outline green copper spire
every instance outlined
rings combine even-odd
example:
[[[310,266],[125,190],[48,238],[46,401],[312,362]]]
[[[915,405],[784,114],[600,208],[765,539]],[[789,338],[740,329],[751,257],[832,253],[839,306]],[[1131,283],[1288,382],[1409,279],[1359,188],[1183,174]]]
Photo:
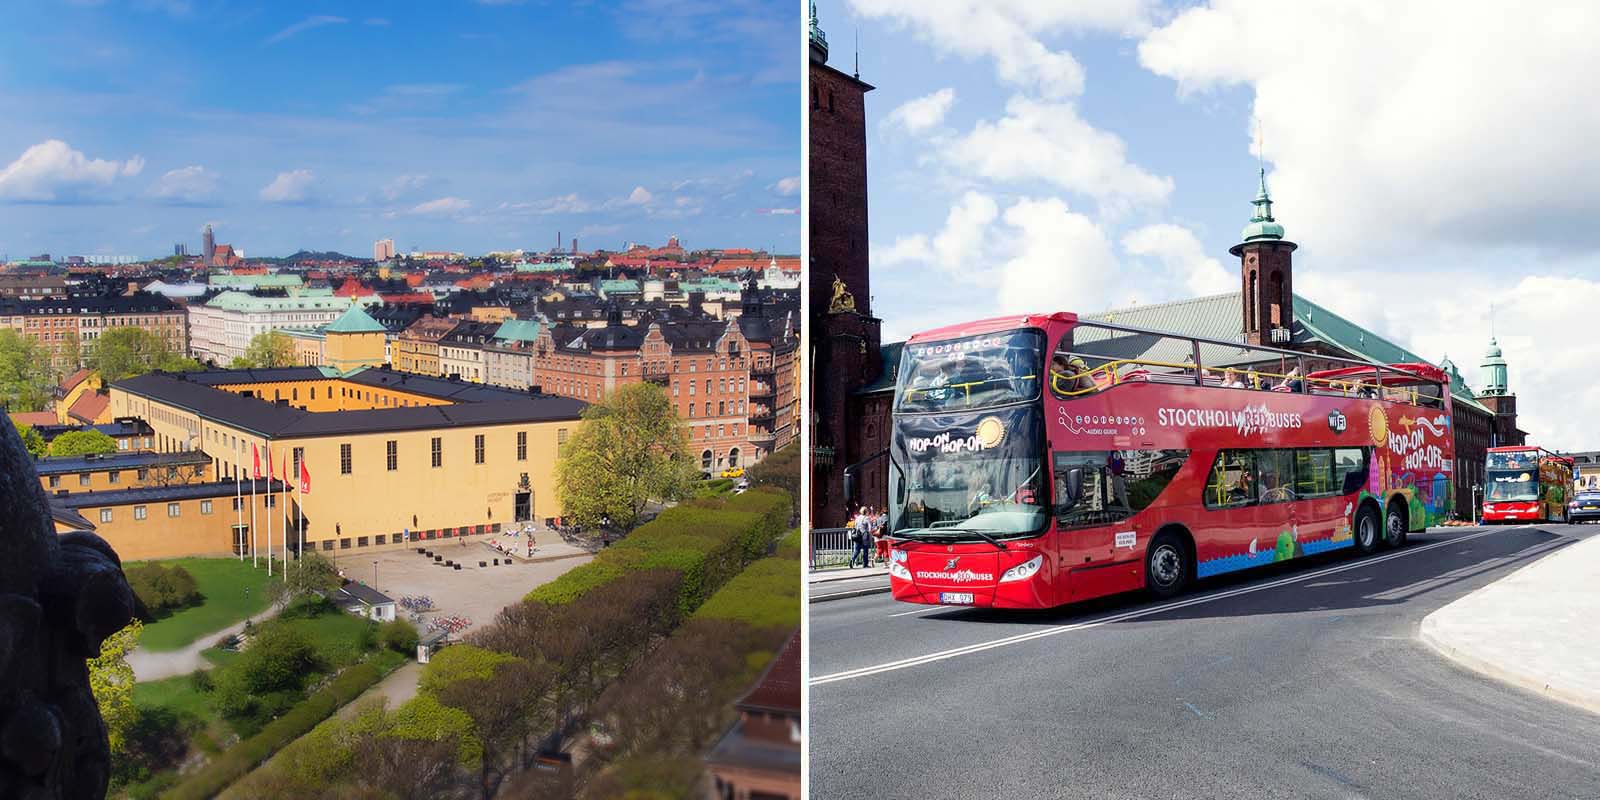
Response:
[[[809,36],[812,59],[821,63],[826,63],[828,55],[828,46],[825,34],[819,25],[815,1],[809,3]]]
[[[1491,342],[1481,366],[1485,371],[1485,384],[1481,395],[1509,395],[1507,365],[1496,339],[1491,336]]]
[[[1264,166],[1260,171],[1260,181],[1258,194],[1253,202],[1256,211],[1242,233],[1242,241],[1247,242],[1268,239],[1282,239],[1284,235],[1283,226],[1277,223],[1272,214],[1272,204],[1265,180]]]

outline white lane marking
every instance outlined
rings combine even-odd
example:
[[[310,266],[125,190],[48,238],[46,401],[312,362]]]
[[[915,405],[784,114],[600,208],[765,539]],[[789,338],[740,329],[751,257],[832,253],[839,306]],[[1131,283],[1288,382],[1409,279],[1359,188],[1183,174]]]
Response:
[[[1359,568],[1489,535],[1499,531],[1490,529],[1456,538],[1449,539],[1307,573],[1289,576],[1262,584],[1247,586],[1151,607],[1133,610],[1089,621],[1050,627],[1017,635],[885,663],[814,677],[809,683],[814,686],[889,672],[969,654],[1075,631],[1089,629],[1116,622],[1144,617],[1282,586]]]
[[[949,610],[953,608],[966,608],[963,606],[947,606],[935,605],[927,607],[888,615],[889,618],[925,613],[932,611],[945,610]]]

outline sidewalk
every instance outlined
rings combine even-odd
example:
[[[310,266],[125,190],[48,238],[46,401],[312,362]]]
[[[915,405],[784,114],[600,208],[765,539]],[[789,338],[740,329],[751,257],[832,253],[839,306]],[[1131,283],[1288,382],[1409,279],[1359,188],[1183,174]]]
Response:
[[[866,569],[852,569],[838,568],[809,572],[807,578],[809,602],[813,603],[890,592],[887,566],[874,566]]]
[[[1566,547],[1428,615],[1420,625],[1420,638],[1442,655],[1469,669],[1600,714],[1600,648],[1594,637],[1596,620],[1600,618],[1600,536]]]

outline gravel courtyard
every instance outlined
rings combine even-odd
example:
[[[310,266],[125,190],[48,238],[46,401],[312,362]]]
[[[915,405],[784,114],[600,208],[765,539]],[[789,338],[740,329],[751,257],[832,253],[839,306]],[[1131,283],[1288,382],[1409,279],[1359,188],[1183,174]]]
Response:
[[[459,615],[471,620],[470,629],[492,622],[500,609],[519,600],[531,590],[592,559],[590,554],[552,538],[553,542],[541,536],[535,558],[560,558],[532,563],[522,562],[505,565],[506,558],[482,541],[436,540],[421,545],[462,565],[460,571],[435,564],[432,558],[415,552],[414,548],[342,556],[336,561],[346,578],[371,585],[398,602],[403,596],[430,596],[437,610],[426,615],[418,630],[426,633],[427,620],[440,615]],[[397,616],[407,618],[409,613],[397,607]],[[478,561],[487,562],[490,566],[478,567]],[[496,558],[502,559],[500,567],[493,564]]]

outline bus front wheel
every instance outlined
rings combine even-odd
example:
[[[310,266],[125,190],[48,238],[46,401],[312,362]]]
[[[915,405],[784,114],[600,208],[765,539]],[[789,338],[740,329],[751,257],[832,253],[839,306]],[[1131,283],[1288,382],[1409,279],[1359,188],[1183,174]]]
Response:
[[[1158,534],[1148,547],[1146,557],[1146,583],[1149,591],[1161,598],[1169,598],[1182,592],[1187,586],[1191,573],[1190,552],[1180,536],[1169,531]]]
[[[1372,553],[1377,548],[1379,524],[1378,515],[1375,509],[1370,505],[1363,505],[1358,511],[1353,528],[1354,547],[1358,553],[1364,555]]]

